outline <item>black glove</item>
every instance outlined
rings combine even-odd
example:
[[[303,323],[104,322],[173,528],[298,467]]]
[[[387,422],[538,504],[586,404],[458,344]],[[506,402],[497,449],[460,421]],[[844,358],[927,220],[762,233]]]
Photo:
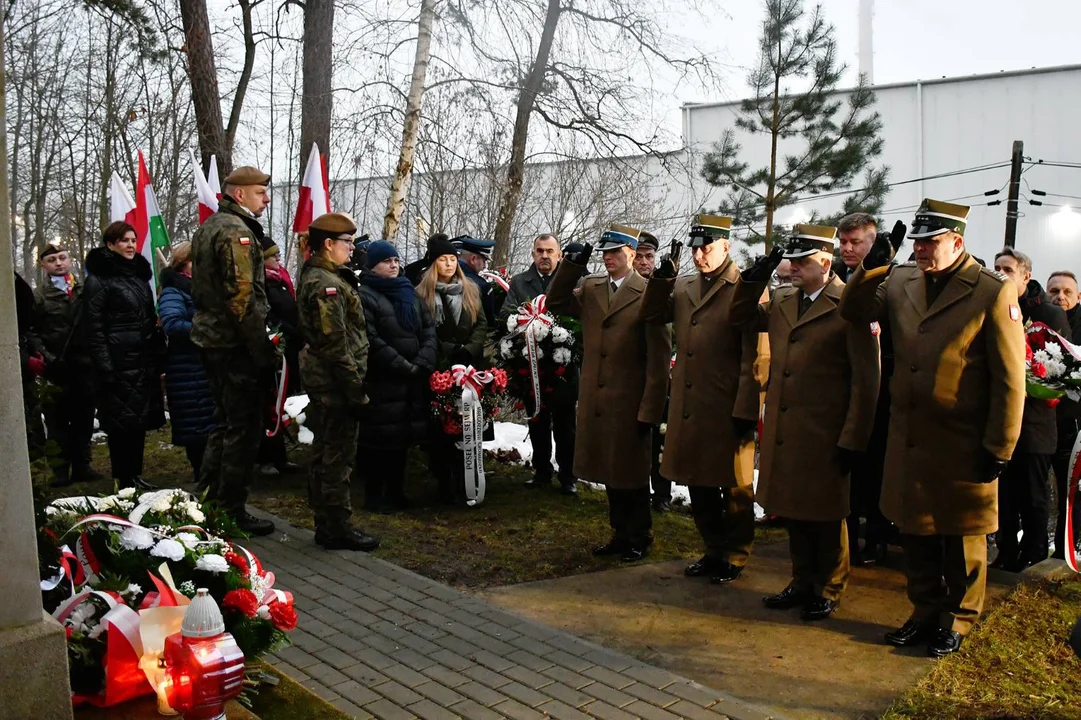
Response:
[[[463,346],[458,346],[450,353],[450,357],[452,364],[473,365],[473,358],[470,352]]]
[[[854,462],[859,454],[855,451],[838,446],[835,449],[833,458],[834,462],[840,471],[842,475],[847,475],[851,472]]]
[[[768,256],[758,256],[755,260],[752,266],[742,272],[741,277],[744,282],[753,283],[767,283],[783,259],[784,252],[784,248],[779,245],[775,245]]]
[[[743,418],[733,417],[732,420],[733,425],[737,438],[743,438],[753,433],[757,428],[757,421],[745,419]]]
[[[593,250],[593,246],[589,243],[585,243],[582,250],[578,251],[572,251],[563,257],[570,263],[574,265],[586,266]]]
[[[680,242],[673,242],[671,252],[662,259],[659,265],[653,273],[653,277],[660,279],[673,279],[678,275],[682,245]]]
[[[884,266],[891,262],[907,234],[907,227],[903,221],[898,220],[890,233],[879,232],[870,251],[863,261],[864,268],[868,270]]]
[[[975,478],[972,482],[983,484],[992,482],[998,478],[1006,468],[1008,463],[994,456],[981,447],[980,456],[979,467]]]

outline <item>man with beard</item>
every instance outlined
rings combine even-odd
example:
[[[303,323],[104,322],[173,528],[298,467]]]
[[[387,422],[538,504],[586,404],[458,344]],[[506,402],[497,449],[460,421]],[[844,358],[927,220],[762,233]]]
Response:
[[[577,398],[577,368],[570,368],[569,373],[574,376],[547,396],[535,417],[529,421],[529,435],[532,451],[534,476],[525,483],[527,487],[540,488],[549,486],[553,479],[552,448],[554,434],[559,483],[563,494],[572,495],[577,493],[576,478],[573,471],[576,426],[575,409]],[[534,241],[532,251],[533,264],[525,271],[514,276],[510,281],[508,294],[500,312],[501,327],[506,327],[506,320],[522,304],[546,293],[562,258],[562,253],[556,236],[547,233],[538,236]]]
[[[1068,464],[1081,422],[1081,404],[1064,398],[1057,407],[1057,446],[1052,464],[1056,482],[1057,512],[1055,547],[1052,557],[1064,559],[1066,544],[1065,530],[1066,526],[1066,504]],[[1047,293],[1051,301],[1064,310],[1071,327],[1071,342],[1081,345],[1081,309],[1077,276],[1073,272],[1061,270],[1052,273],[1047,282]],[[1081,527],[1081,506],[1075,506],[1071,521],[1075,530]]]

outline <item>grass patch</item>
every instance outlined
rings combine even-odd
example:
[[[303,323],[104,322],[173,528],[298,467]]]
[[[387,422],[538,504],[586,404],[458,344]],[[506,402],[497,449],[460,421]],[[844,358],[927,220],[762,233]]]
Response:
[[[593,558],[591,550],[609,538],[607,501],[604,492],[581,486],[577,497],[560,496],[555,487],[538,491],[523,487],[531,472],[527,467],[490,460],[486,462],[488,488],[486,501],[478,508],[436,506],[437,482],[428,476],[423,454],[415,451],[410,457],[406,491],[419,507],[390,516],[354,511],[354,524],[380,536],[384,543],[375,555],[438,581],[461,587],[478,588],[553,578],[606,569],[619,565],[618,560]],[[299,527],[312,528],[312,515],[307,503],[306,472],[287,476],[257,476],[250,498],[251,504],[281,517]],[[655,541],[646,562],[698,557],[702,552],[701,541],[687,509],[678,507],[665,515],[653,514]],[[168,428],[148,434],[143,476],[153,484],[165,487],[191,482],[191,470],[182,449],[170,445]],[[49,498],[111,491],[112,481],[46,490]],[[104,443],[94,446],[94,467],[108,476],[108,452]],[[782,528],[758,528],[757,541],[772,542],[786,537]],[[309,449],[301,445],[290,447],[290,459],[305,466]],[[360,508],[364,491],[356,484],[352,495],[355,508]]]
[[[1077,681],[1081,665],[1067,643],[1073,625],[1081,614],[1081,581],[1071,579],[1063,582],[1018,585],[1007,598],[992,609],[978,628],[966,641],[960,652],[937,663],[932,672],[891,706],[883,717],[887,720],[906,718],[956,720],[1033,718],[1063,720],[1081,720],[1081,688]]]

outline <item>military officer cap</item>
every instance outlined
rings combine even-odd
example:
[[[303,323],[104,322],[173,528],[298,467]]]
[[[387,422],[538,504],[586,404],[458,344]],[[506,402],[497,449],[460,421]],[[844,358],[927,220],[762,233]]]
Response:
[[[597,248],[602,251],[614,250],[625,246],[635,250],[637,249],[642,231],[632,227],[613,223],[608,230],[603,233]]]
[[[912,227],[909,232],[908,237],[914,239],[930,238],[951,231],[963,236],[970,208],[967,206],[928,199],[924,199],[916,214]]]
[[[826,252],[832,255],[835,251],[837,231],[836,227],[804,224],[797,224],[794,228],[794,234],[783,257],[787,259],[793,259],[807,257],[819,252]]]
[[[638,240],[638,246],[642,248],[650,248],[656,251],[659,249],[659,241],[654,235],[646,231],[641,231]]]
[[[271,176],[252,166],[242,166],[235,169],[228,175],[224,178],[224,184],[232,186],[265,186],[270,184]]]
[[[733,218],[726,216],[718,216],[703,214],[698,214],[693,217],[690,233],[689,247],[693,248],[705,246],[719,239],[729,239]]]
[[[495,245],[495,241],[491,240],[474,238],[468,235],[462,235],[451,240],[451,244],[458,250],[471,252],[487,259],[491,258]]]
[[[335,237],[345,234],[355,234],[357,230],[357,226],[351,217],[345,213],[335,212],[322,214],[309,224],[309,232],[313,231],[317,231],[321,233],[326,237]]]

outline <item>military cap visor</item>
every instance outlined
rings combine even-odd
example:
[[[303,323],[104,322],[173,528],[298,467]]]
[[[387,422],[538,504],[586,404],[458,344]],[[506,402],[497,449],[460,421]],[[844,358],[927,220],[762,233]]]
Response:
[[[639,239],[623,231],[611,229],[603,233],[597,248],[602,251],[613,250],[623,247],[628,247],[637,250]]]
[[[460,250],[471,252],[490,260],[495,244],[494,240],[489,240],[474,238],[467,235],[454,238],[450,243]]]
[[[939,213],[932,213],[928,212],[917,214],[908,236],[913,239],[920,239],[931,238],[949,232],[955,232],[963,236],[966,224],[966,219]]]
[[[309,226],[309,231],[315,230],[330,236],[336,236],[344,234],[355,234],[357,230],[357,226],[349,216],[343,213],[334,212],[321,215],[311,222]]]
[[[650,233],[643,231],[640,235],[638,241],[639,247],[648,248],[655,250],[659,250],[659,242],[657,238]]]
[[[242,166],[233,170],[224,180],[224,184],[234,186],[266,186],[270,184],[271,176],[252,166]]]
[[[797,259],[813,255],[818,252],[834,253],[836,248],[836,228],[827,226],[801,225],[795,225],[795,235],[791,240],[783,256],[787,259]]]
[[[703,214],[698,214],[693,218],[690,233],[690,240],[688,244],[690,248],[703,247],[719,239],[729,239],[731,230],[732,218],[727,216],[715,216]]]

